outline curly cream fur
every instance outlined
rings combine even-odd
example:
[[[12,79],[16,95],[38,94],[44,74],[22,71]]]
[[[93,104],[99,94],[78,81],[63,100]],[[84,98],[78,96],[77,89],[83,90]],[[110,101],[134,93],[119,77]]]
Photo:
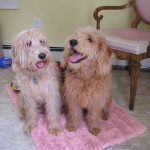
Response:
[[[12,67],[14,72],[16,72],[16,84],[19,88],[20,92],[19,97],[19,112],[21,118],[25,119],[24,131],[28,133],[32,130],[37,126],[38,118],[38,113],[45,113],[48,129],[49,132],[56,135],[62,130],[59,119],[61,103],[61,98],[59,86],[59,72],[56,64],[54,61],[50,52],[48,43],[45,37],[42,32],[36,29],[31,29],[29,30],[25,30],[19,33],[14,40],[12,46],[11,50],[12,60]],[[44,66],[39,68],[38,65],[39,62],[43,62]],[[39,57],[41,53],[45,55],[45,58],[41,58]]]
[[[89,132],[96,135],[101,131],[100,124],[100,118],[108,119],[109,115],[109,108],[111,104],[112,98],[112,94],[110,81],[111,69],[111,60],[115,57],[111,49],[107,45],[104,38],[100,34],[97,30],[92,28],[88,26],[89,27],[81,28],[77,29],[70,37],[68,37],[65,43],[65,47],[62,58],[62,67],[67,68],[65,72],[65,83],[64,81],[65,89],[65,96],[64,94],[65,101],[68,107],[68,111],[67,118],[68,119],[66,127],[69,131],[73,131],[77,129],[79,125],[83,115],[83,109],[87,110],[86,116],[86,120]],[[70,57],[76,52],[81,53],[87,58],[79,62],[73,64],[70,60]],[[75,40],[79,43],[74,46],[71,46],[70,41]]]

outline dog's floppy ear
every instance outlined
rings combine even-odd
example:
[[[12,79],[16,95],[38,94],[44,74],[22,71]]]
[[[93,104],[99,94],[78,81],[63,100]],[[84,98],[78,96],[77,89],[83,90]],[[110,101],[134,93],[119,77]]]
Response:
[[[16,53],[16,49],[14,45],[12,43],[12,46],[10,52],[12,59],[12,68],[14,72],[18,72],[19,70],[19,61]]]
[[[68,51],[66,47],[65,47],[63,51],[62,58],[61,67],[64,68],[67,66],[67,62],[69,61],[68,58],[68,54],[67,53]]]
[[[105,75],[109,74],[112,67],[113,66],[111,66],[114,59],[115,59],[115,55],[112,50],[106,43],[104,38],[100,36],[99,41],[99,43],[97,53],[97,60],[98,66],[97,70],[98,72],[101,76],[105,76]]]
[[[62,60],[61,65],[61,67],[65,69],[65,66],[66,68],[68,61],[69,63],[69,49],[68,48],[70,47],[69,42],[70,37],[68,37],[65,42],[65,46],[63,52],[61,60]]]

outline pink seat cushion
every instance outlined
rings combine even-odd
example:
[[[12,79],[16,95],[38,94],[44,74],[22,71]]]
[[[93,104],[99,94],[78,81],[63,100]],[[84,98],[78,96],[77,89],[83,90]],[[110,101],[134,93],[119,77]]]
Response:
[[[101,34],[106,40],[107,44],[112,48],[123,51],[135,54],[141,54],[145,52],[147,52],[147,48],[150,43],[150,31],[143,30],[132,28],[117,28],[115,29],[107,29],[99,30]]]

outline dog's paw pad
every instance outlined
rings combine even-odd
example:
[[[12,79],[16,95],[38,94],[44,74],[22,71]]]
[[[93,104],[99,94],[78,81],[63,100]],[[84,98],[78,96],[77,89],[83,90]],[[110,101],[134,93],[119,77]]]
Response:
[[[89,130],[90,133],[96,136],[97,135],[101,132],[101,129],[99,128],[91,128],[93,129]]]

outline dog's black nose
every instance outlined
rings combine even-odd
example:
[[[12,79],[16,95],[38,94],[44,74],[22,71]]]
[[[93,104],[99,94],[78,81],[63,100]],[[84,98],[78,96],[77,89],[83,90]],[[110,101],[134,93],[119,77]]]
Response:
[[[46,55],[45,53],[41,53],[37,56],[41,59],[43,59],[47,56]]]
[[[71,41],[70,39],[70,44],[72,47],[77,45],[78,43],[78,41],[74,39],[72,39]]]

